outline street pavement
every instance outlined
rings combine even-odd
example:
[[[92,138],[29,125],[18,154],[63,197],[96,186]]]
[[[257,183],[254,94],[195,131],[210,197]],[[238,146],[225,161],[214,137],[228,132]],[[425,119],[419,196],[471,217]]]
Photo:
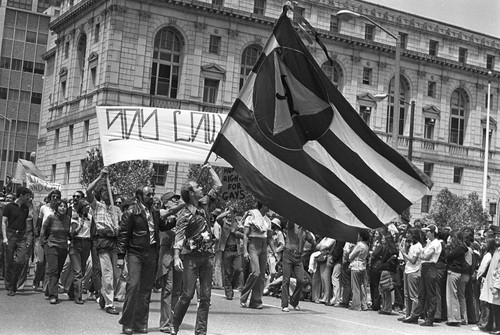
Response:
[[[378,334],[414,335],[425,334],[451,334],[455,335],[466,334],[482,334],[477,331],[472,331],[472,325],[453,327],[440,323],[431,328],[405,324],[397,321],[398,315],[385,316],[371,311],[359,312],[307,302],[301,302],[301,311],[292,310],[288,313],[281,312],[280,299],[272,297],[264,297],[264,309],[258,310],[240,307],[237,292],[234,301],[225,300],[223,290],[213,289],[212,294],[212,304],[209,315],[208,334],[213,335],[269,335],[361,334],[365,335]],[[3,282],[0,280],[0,334],[16,335],[21,334],[53,335],[80,334],[119,334],[122,328],[118,323],[119,316],[106,314],[95,301],[88,301],[83,305],[77,305],[68,299],[65,294],[60,295],[61,302],[56,305],[50,305],[41,292],[25,289],[12,297],[7,296]],[[161,334],[158,327],[159,317],[160,295],[153,292],[149,320],[149,333]],[[196,315],[196,302],[194,298],[178,334],[193,334]],[[121,311],[122,303],[117,303],[116,308]]]

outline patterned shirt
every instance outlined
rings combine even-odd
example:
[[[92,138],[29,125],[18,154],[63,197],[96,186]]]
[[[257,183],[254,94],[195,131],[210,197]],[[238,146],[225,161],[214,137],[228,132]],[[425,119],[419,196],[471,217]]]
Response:
[[[94,198],[94,199],[90,205],[93,212],[96,225],[97,234],[102,237],[110,237],[117,236],[119,225],[121,219],[122,213],[120,209],[117,206],[111,205],[109,207],[104,204],[99,202]]]

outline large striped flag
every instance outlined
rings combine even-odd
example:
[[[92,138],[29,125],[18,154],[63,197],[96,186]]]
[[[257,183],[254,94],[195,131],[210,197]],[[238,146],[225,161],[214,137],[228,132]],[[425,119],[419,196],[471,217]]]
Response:
[[[212,149],[231,164],[239,174],[248,190],[274,211],[317,234],[347,241],[355,241],[360,228],[378,228],[391,221],[412,204],[422,198],[432,186],[432,181],[412,164],[380,139],[367,125],[321,70],[294,29],[284,11],[279,19],[270,38],[257,63],[248,77],[224,124]]]

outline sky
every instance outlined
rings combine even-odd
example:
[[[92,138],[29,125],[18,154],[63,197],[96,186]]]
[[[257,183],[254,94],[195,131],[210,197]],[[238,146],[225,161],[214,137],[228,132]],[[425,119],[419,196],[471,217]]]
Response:
[[[500,38],[500,0],[366,0],[366,1],[425,17],[468,29],[495,37]]]

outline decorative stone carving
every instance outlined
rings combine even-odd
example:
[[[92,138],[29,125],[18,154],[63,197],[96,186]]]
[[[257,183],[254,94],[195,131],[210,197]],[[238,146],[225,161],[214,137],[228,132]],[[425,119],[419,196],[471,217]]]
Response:
[[[387,63],[382,61],[378,61],[377,64],[379,67],[380,68],[382,69],[387,67]]]
[[[62,67],[60,71],[59,70],[59,75],[61,78],[67,76],[68,72],[68,71],[66,67]]]
[[[138,13],[139,17],[143,19],[149,19],[151,17],[151,13],[149,11],[145,11],[139,10]]]
[[[422,78],[425,77],[426,73],[424,70],[418,70],[417,72],[418,76]]]
[[[93,24],[95,19],[93,18],[95,17],[90,17],[91,18],[88,18],[87,22],[90,26],[91,25]]]
[[[207,29],[207,24],[202,22],[195,22],[195,29],[198,31],[203,31]]]
[[[98,56],[97,52],[93,51],[94,52],[91,52],[88,58],[88,61],[89,63],[94,62],[98,60]]]
[[[228,36],[231,38],[236,38],[238,36],[239,32],[238,30],[228,29]]]

